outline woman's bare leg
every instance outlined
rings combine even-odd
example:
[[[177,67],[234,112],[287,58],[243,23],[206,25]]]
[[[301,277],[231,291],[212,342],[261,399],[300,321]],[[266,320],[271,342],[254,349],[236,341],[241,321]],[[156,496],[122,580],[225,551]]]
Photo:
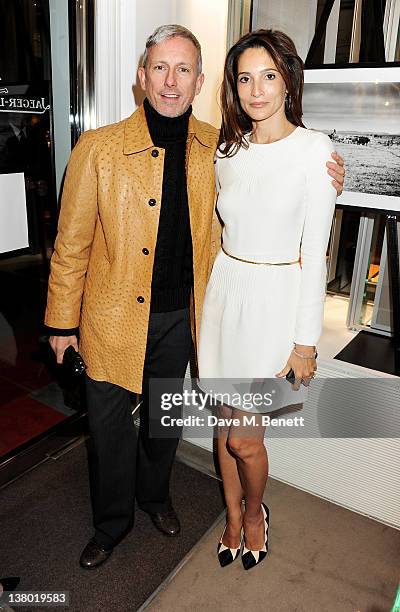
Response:
[[[227,524],[223,539],[223,543],[230,548],[238,548],[240,543],[240,533],[242,526],[242,501],[244,493],[242,487],[238,471],[236,458],[231,452],[227,445],[229,430],[229,426],[219,426],[217,430],[217,446],[218,458],[223,484],[224,493],[227,509]],[[229,419],[232,417],[232,409],[227,406],[221,406],[218,410],[218,418]]]
[[[255,419],[255,425],[244,425],[242,416],[250,414],[236,409],[233,412],[233,418],[240,420],[241,426],[232,425],[229,432],[228,441],[228,446],[236,458],[238,471],[246,502],[243,524],[245,535],[245,544],[248,549],[259,550],[264,546],[264,522],[261,504],[268,476],[268,457],[264,442],[265,426],[262,425],[262,415],[251,414]]]

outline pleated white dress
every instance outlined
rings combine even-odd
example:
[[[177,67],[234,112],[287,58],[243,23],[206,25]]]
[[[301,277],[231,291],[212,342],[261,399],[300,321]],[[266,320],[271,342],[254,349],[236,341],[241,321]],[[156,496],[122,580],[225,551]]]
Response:
[[[200,388],[209,394],[234,393],[236,400],[229,405],[251,412],[269,412],[288,405],[304,402],[308,390],[302,385],[300,391],[293,391],[289,382],[274,377],[285,365],[295,342],[306,345],[316,345],[321,335],[326,284],[326,254],[336,197],[326,165],[334,148],[328,136],[298,126],[288,137],[270,144],[250,144],[248,149],[242,148],[231,158],[216,157],[216,175],[218,195],[217,208],[224,225],[222,236],[224,250],[238,258],[258,262],[287,262],[297,260],[301,255],[301,264],[281,266],[257,265],[232,259],[221,250],[216,257],[206,292],[201,324],[198,357]],[[256,406],[251,402],[236,402],[238,394],[263,391],[272,393],[272,402]]]

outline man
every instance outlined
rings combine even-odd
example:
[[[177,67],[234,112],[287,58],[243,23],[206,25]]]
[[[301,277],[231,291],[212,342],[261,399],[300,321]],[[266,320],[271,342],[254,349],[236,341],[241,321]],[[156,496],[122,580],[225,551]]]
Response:
[[[179,380],[168,391],[181,389],[193,339],[195,348],[199,331],[203,298],[210,268],[220,241],[220,230],[215,216],[214,167],[213,160],[219,134],[215,128],[196,119],[191,112],[191,102],[200,92],[203,82],[200,45],[192,33],[185,28],[173,25],[160,27],[148,39],[139,78],[148,98],[127,120],[83,134],[71,155],[64,188],[57,238],[52,261],[45,323],[51,328],[50,342],[60,364],[67,345],[78,349],[77,334],[79,325],[81,353],[88,367],[86,379],[90,441],[89,463],[95,535],[83,550],[80,561],[83,568],[97,567],[107,559],[115,546],[132,527],[135,496],[140,507],[149,513],[155,525],[165,534],[176,535],[181,528],[169,496],[169,479],[180,432],[177,428],[170,437],[152,437],[149,433],[149,421],[159,422],[161,415],[160,398],[150,393],[149,381],[164,378]],[[138,441],[132,419],[129,391],[143,393]],[[334,163],[333,176],[342,183],[343,170]]]

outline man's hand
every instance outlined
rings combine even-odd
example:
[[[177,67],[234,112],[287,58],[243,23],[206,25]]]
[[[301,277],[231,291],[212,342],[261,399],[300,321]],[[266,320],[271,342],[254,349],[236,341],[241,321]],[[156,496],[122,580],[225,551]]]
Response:
[[[325,164],[328,168],[328,173],[333,179],[332,184],[335,188],[339,197],[343,190],[344,179],[345,175],[344,161],[340,155],[336,152],[332,152],[331,156],[335,161],[336,163],[329,161]]]
[[[50,336],[49,341],[50,345],[56,356],[57,362],[58,364],[62,364],[64,353],[67,347],[71,345],[78,351],[78,343],[76,334],[69,336]]]

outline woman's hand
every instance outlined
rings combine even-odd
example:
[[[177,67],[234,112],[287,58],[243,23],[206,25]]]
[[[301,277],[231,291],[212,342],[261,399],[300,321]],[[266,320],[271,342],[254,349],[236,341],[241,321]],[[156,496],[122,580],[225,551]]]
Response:
[[[302,381],[305,386],[308,386],[312,378],[314,378],[317,367],[315,356],[315,346],[296,345],[294,350],[303,355],[310,355],[310,357],[304,358],[297,355],[292,351],[284,368],[280,372],[276,374],[276,377],[285,377],[288,372],[293,369],[295,376],[295,381],[292,386],[293,390],[299,390]]]

